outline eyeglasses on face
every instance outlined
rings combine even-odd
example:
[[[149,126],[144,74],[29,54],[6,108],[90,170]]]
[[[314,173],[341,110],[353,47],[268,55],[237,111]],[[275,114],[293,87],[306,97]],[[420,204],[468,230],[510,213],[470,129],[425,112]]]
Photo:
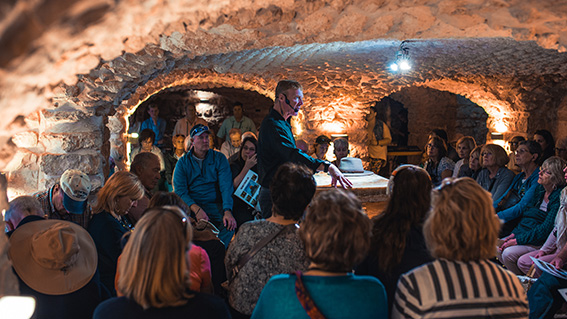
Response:
[[[525,149],[517,149],[515,152],[515,154],[523,154],[529,152],[529,150]]]

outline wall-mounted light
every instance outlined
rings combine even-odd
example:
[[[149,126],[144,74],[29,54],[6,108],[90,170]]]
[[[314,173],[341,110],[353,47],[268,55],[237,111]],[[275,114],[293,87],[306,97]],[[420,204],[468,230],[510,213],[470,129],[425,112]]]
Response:
[[[407,71],[411,69],[411,62],[410,58],[409,49],[407,45],[409,41],[407,40],[403,40],[405,41],[402,41],[398,50],[397,52],[396,50],[395,60],[389,67],[391,71],[395,72],[402,71]]]

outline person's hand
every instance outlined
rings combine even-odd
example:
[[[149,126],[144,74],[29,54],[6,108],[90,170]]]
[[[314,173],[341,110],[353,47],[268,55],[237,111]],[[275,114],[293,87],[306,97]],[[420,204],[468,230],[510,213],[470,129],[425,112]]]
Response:
[[[252,155],[254,156],[248,157],[248,159],[246,161],[244,166],[249,170],[257,164],[257,154]]]
[[[556,267],[556,269],[561,269],[563,267],[564,263],[564,262],[561,258],[557,257],[556,257],[549,263]]]
[[[236,221],[231,212],[227,210],[227,211],[224,212],[223,221],[224,226],[228,229],[227,230],[231,231],[235,229],[237,225]]]
[[[194,203],[191,207],[191,209],[194,213],[195,211],[196,220],[198,221],[202,219],[209,221],[209,218],[205,211],[197,205],[195,204]]]
[[[510,239],[509,239],[504,242],[501,247],[500,250],[503,251],[507,248],[512,246],[517,245],[517,240],[514,238]]]
[[[344,189],[351,188],[352,188],[352,182],[345,177],[344,176],[340,170],[334,164],[330,164],[328,171],[332,179],[331,184],[331,186],[336,188],[337,186],[337,182],[339,182]]]
[[[546,255],[547,255],[547,253],[541,250],[539,250],[537,254],[533,257],[536,259],[538,259]]]

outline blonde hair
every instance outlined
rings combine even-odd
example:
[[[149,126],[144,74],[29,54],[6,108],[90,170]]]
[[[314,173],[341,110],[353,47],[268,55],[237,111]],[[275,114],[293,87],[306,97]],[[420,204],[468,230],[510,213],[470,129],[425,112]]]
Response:
[[[186,252],[190,246],[192,235],[192,230],[185,214],[182,210],[175,206],[163,206],[148,210],[136,224],[136,228],[125,247],[118,268],[120,275],[117,285],[123,295],[139,304],[143,309],[154,308],[172,307],[184,305],[191,296],[188,292],[189,286],[189,271],[186,259]]]
[[[482,153],[486,151],[490,152],[494,156],[496,165],[499,167],[502,167],[509,163],[509,158],[505,150],[501,146],[494,144],[484,144],[486,145],[482,146],[481,153],[479,157],[479,162],[482,168],[484,166]]]
[[[139,199],[143,197],[144,193],[144,188],[137,176],[127,171],[120,171],[114,173],[106,182],[106,183],[100,190],[97,195],[97,200],[93,210],[95,214],[103,211],[112,212],[116,212],[117,206],[117,201],[118,197],[128,196],[131,198]]]
[[[298,233],[305,246],[306,256],[314,263],[326,270],[339,272],[350,271],[354,265],[362,261],[370,247],[371,227],[371,220],[364,214],[360,200],[354,194],[338,189],[331,189],[316,196],[309,208],[304,221]]]
[[[566,166],[566,161],[556,156],[552,156],[545,160],[540,168],[547,170],[551,173],[551,181],[556,187],[561,188],[565,186],[566,182],[563,170]]]
[[[492,205],[491,195],[469,177],[455,179],[450,178],[443,181],[441,186],[432,192],[432,209],[424,224],[424,234],[427,247],[433,257],[467,262],[475,260],[488,259],[495,256],[500,223]]]

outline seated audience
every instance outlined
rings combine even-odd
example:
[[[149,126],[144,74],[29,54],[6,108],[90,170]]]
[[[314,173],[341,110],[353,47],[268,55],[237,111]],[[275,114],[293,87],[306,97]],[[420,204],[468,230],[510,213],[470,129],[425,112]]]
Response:
[[[336,158],[333,162],[334,166],[340,167],[340,163],[342,158],[347,157],[350,153],[348,140],[345,138],[338,138],[333,141],[334,147],[334,154]]]
[[[497,199],[503,196],[503,195],[509,187],[515,175],[506,166],[509,160],[505,150],[501,146],[494,144],[487,144],[482,147],[480,160],[480,164],[483,168],[480,172],[476,179],[477,183],[486,190],[491,193],[493,199]]]
[[[312,157],[322,160],[326,160],[326,155],[331,139],[325,135],[321,135],[316,138],[314,145],[313,143],[314,155],[313,153]]]
[[[91,318],[94,311],[101,299],[97,270],[97,257],[95,244],[85,229],[71,222],[56,220],[38,220],[19,226],[10,238],[9,255],[15,272],[19,280],[20,294],[32,296],[36,299],[35,313],[32,318],[44,319],[53,318],[75,319],[80,318]]]
[[[118,281],[118,288],[125,296],[110,299],[102,303],[96,308],[93,319],[132,318],[140,319],[149,318],[231,318],[228,310],[222,300],[214,296],[192,291],[190,289],[189,271],[190,267],[186,258],[186,252],[190,247],[191,243],[192,231],[187,220],[187,216],[176,206],[166,206],[149,209],[140,220],[124,249],[119,268],[121,276]]]
[[[447,155],[445,155],[453,161],[453,162],[457,162],[459,160],[459,156],[457,152],[453,146],[449,143],[448,136],[447,132],[443,129],[433,129],[429,135],[428,138],[430,139],[435,136],[441,138],[445,144],[447,149]]]
[[[507,236],[516,225],[518,221],[517,218],[526,207],[528,200],[532,196],[526,196],[526,194],[534,192],[538,184],[539,172],[539,162],[541,154],[541,147],[537,142],[531,141],[523,141],[519,143],[515,152],[516,163],[522,170],[519,174],[515,176],[508,190],[499,198],[495,199],[493,204],[500,219],[505,223],[501,232],[501,236]]]
[[[221,284],[227,280],[224,261],[226,250],[224,245],[217,236],[218,230],[211,224],[203,220],[197,222],[193,216],[188,216],[191,222],[193,233],[193,244],[190,251],[192,258],[196,258],[195,254],[194,247],[201,247],[206,251],[201,254],[200,259],[197,263],[191,259],[191,265],[201,264],[201,270],[193,266],[191,270],[191,278],[198,274],[202,279],[199,279],[199,286],[208,290],[208,282],[212,280],[212,284],[214,293],[224,298],[226,294]],[[152,198],[149,205],[150,208],[161,206],[178,206],[184,213],[189,215],[191,212],[189,208],[178,195],[172,192],[157,192]],[[208,268],[209,278],[203,278],[205,272],[204,257],[206,253],[210,262]],[[207,292],[193,287],[195,283],[192,279],[191,283],[192,287],[191,289],[196,291]]]
[[[560,204],[560,195],[562,190],[566,183],[563,172],[566,166],[566,161],[554,156],[549,158],[542,164],[539,175],[538,181],[538,185],[533,193],[526,194],[525,196],[529,196],[526,208],[522,210],[518,224],[512,231],[510,235],[502,239],[498,251],[498,258],[508,269],[518,275],[523,274],[517,265],[518,258],[524,254],[538,249],[545,241],[553,229],[555,221]]]
[[[181,135],[185,136],[189,136],[190,130],[192,127],[198,124],[208,125],[204,119],[198,117],[196,110],[196,106],[192,103],[188,103],[186,107],[186,116],[183,118],[178,120],[175,125],[174,130],[172,134],[174,136]]]
[[[480,158],[481,150],[483,145],[479,145],[472,150],[470,154],[469,161],[469,168],[470,168],[472,172],[472,176],[469,176],[472,178],[476,180],[482,168],[480,164]]]
[[[362,275],[371,275],[379,279],[385,286],[388,298],[388,307],[391,311],[398,279],[401,275],[425,263],[433,261],[425,245],[422,228],[425,217],[430,208],[431,199],[430,195],[432,186],[429,176],[425,170],[413,165],[402,165],[392,172],[387,190],[390,197],[385,211],[373,219],[371,248],[367,257],[356,269],[356,273]]]
[[[457,152],[460,159],[456,162],[452,177],[471,177],[473,173],[469,166],[470,154],[472,150],[476,147],[476,143],[473,137],[469,136],[465,136],[460,138],[457,142]]]
[[[146,210],[153,193],[161,179],[159,158],[155,154],[144,152],[137,155],[133,160],[130,168],[130,172],[137,176],[144,188],[144,196],[140,199],[138,201],[136,206],[131,208],[128,212],[128,217],[133,224],[135,225],[137,221],[141,218],[142,213]]]
[[[508,154],[509,158],[509,162],[507,165],[508,168],[516,174],[519,174],[521,170],[516,164],[516,151],[518,147],[520,142],[525,141],[525,138],[522,136],[514,136],[510,141],[509,143],[510,147],[510,154]]]
[[[257,141],[255,137],[251,136],[244,139],[240,150],[236,157],[231,157],[230,162],[230,166],[232,174],[234,190],[235,188],[236,190],[246,175],[250,170],[257,173],[257,156],[256,158]],[[233,195],[233,208],[232,212],[237,222],[237,230],[244,223],[254,219],[254,208],[249,205],[237,196]]]
[[[282,274],[273,276],[263,289],[251,318],[313,318],[312,313],[321,314],[325,318],[348,318],[355,314],[356,318],[388,318],[387,299],[384,287],[375,277],[352,275],[353,266],[362,260],[370,247],[370,236],[371,222],[363,211],[361,202],[354,194],[338,189],[332,189],[318,195],[310,206],[298,234],[304,244],[307,257],[311,263],[306,272],[297,271],[293,274]]]
[[[116,292],[114,288],[114,282],[116,273],[117,261],[122,251],[121,240],[124,234],[133,230],[133,226],[130,220],[126,216],[131,207],[136,205],[137,201],[143,196],[144,192],[143,187],[140,181],[134,174],[123,171],[114,173],[102,188],[97,195],[97,202],[93,209],[94,214],[88,228],[89,233],[92,237],[96,246],[98,257],[98,270],[100,274],[101,283],[111,296],[116,296]]]
[[[557,156],[567,161],[567,137],[566,137],[559,139],[556,145],[555,151],[556,156]]]
[[[226,158],[219,152],[209,149],[209,138],[210,132],[207,126],[198,124],[191,129],[190,134],[193,146],[191,150],[179,160],[174,171],[174,176],[173,180],[175,193],[179,195],[195,215],[197,220],[203,219],[208,220],[220,231],[219,238],[227,247],[233,236],[236,223],[231,211],[233,204],[232,196],[233,190],[230,167]]]
[[[71,221],[81,226],[86,229],[91,218],[91,208],[88,201],[91,190],[91,182],[89,176],[80,171],[73,169],[67,169],[61,176],[59,182],[52,186],[50,189],[33,194],[40,202],[44,213],[47,219],[55,219]]]
[[[272,215],[268,219],[253,221],[243,224],[228,249],[225,261],[227,273],[232,274],[237,266],[239,271],[231,278],[229,286],[229,302],[233,310],[233,318],[251,316],[262,289],[273,275],[298,271],[305,271],[309,265],[302,243],[298,236],[296,224],[303,215],[304,211],[311,201],[316,189],[315,182],[311,170],[304,166],[291,163],[287,163],[280,166],[275,175],[270,186],[272,202]],[[276,236],[265,244],[248,260],[243,258],[259,243],[272,236]]]
[[[7,236],[10,237],[17,227],[28,222],[45,219],[41,204],[34,196],[20,196],[9,202],[9,209],[5,211],[4,220],[6,224]]]
[[[429,140],[426,146],[426,151],[427,159],[424,167],[430,176],[433,184],[435,186],[439,185],[444,178],[451,177],[453,173],[455,163],[451,159],[446,156],[447,150],[445,142],[439,137],[433,135]]]
[[[228,159],[232,156],[240,151],[241,141],[241,137],[242,135],[240,129],[236,128],[231,128],[228,134],[229,138],[221,145],[221,149],[220,152],[224,154],[227,159]]]
[[[157,146],[162,147],[164,142],[163,138],[165,133],[166,125],[166,121],[162,118],[158,118],[159,112],[159,107],[156,105],[149,105],[148,110],[149,118],[143,122],[140,128],[141,133],[145,129],[151,129],[154,133],[154,138],[153,145]],[[140,142],[144,140],[139,139]]]
[[[524,274],[528,274],[533,264],[531,257],[542,260],[546,262],[551,262],[555,260],[558,254],[563,248],[567,240],[567,209],[565,206],[567,199],[567,188],[564,188],[561,194],[561,205],[555,221],[555,226],[543,245],[540,249],[529,252],[521,256],[518,260],[517,266]],[[535,272],[533,277],[539,277],[542,272],[539,268],[535,267]]]
[[[561,289],[567,288],[567,280],[559,278],[544,271],[541,276],[535,282],[528,291],[528,298],[530,309],[529,319],[552,319],[566,301],[558,290]],[[565,265],[567,261],[567,245],[564,245],[553,260],[549,262],[557,269],[565,270]]]
[[[251,119],[243,114],[243,105],[239,102],[235,102],[232,107],[233,115],[225,119],[222,124],[218,131],[217,136],[223,141],[228,139],[229,131],[233,128],[238,128],[243,133],[248,131],[257,134],[256,126]]]
[[[130,158],[132,161],[139,153],[146,152],[152,153],[156,155],[159,159],[160,163],[160,171],[163,171],[165,168],[165,162],[163,154],[159,148],[154,145],[155,133],[150,129],[143,129],[139,136],[140,146],[135,148],[131,151]]]
[[[555,155],[555,143],[554,139],[552,135],[549,131],[544,129],[540,129],[534,133],[533,140],[540,144],[542,148],[542,154],[541,163],[550,157]]]
[[[494,257],[495,251],[494,247],[498,238],[500,223],[494,212],[491,196],[469,177],[446,180],[433,193],[432,209],[427,218],[423,228],[426,244],[435,260],[405,274],[400,278],[394,301],[392,318],[526,318],[528,314],[528,305],[523,287],[517,277],[489,260]]]
[[[185,135],[175,135],[172,139],[174,150],[170,153],[166,153],[165,158],[165,172],[166,186],[169,192],[173,190],[172,182],[174,169],[177,162],[186,152],[184,143],[185,141]]]

